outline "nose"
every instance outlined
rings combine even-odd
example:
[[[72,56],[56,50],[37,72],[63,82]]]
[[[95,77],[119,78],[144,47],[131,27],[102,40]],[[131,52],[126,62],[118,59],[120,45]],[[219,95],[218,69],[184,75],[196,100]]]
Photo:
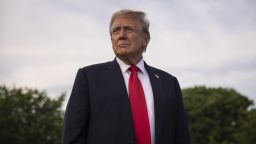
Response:
[[[119,33],[118,38],[120,40],[126,40],[127,39],[127,35],[125,29],[123,28],[122,27]]]

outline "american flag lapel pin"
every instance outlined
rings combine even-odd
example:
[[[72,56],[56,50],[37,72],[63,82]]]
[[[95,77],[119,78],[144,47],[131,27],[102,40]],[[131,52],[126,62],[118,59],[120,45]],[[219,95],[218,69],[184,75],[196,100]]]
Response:
[[[159,78],[159,77],[156,73],[155,76],[158,80]]]

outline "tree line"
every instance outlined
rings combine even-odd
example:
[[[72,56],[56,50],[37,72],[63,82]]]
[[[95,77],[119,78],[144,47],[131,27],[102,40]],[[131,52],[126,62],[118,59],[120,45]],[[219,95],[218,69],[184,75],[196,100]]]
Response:
[[[191,88],[182,89],[183,96],[183,100],[187,116],[189,127],[191,142],[193,144],[256,144],[256,109],[252,100],[233,89],[223,88],[210,88],[203,86],[196,86]],[[60,144],[61,135],[64,112],[61,108],[65,99],[65,94],[61,94],[55,99],[51,99],[45,91],[40,91],[36,89],[28,88],[21,88],[0,86],[0,140],[2,144],[25,144],[29,143],[38,144]]]

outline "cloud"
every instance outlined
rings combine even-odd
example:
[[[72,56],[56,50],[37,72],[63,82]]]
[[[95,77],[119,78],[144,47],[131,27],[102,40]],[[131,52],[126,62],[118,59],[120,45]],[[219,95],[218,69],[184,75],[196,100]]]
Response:
[[[0,23],[0,64],[1,68],[0,73],[0,82],[6,84],[14,84],[22,86],[31,86],[49,90],[50,93],[55,94],[64,91],[70,92],[78,68],[88,65],[101,62],[110,61],[115,57],[111,49],[111,44],[108,29],[110,18],[113,12],[124,8],[142,10],[147,13],[151,24],[150,28],[151,36],[151,40],[144,56],[145,60],[151,65],[161,68],[178,77],[182,87],[193,86],[197,84],[203,84],[215,86],[233,87],[252,98],[256,100],[254,84],[256,78],[255,61],[256,51],[255,47],[256,43],[256,3],[251,0],[235,0],[231,1],[225,0],[219,1],[213,0],[203,1],[175,0],[169,1],[163,0],[159,1],[145,0],[138,2],[134,0],[130,1],[123,1],[111,0],[107,1],[65,0],[27,0],[23,1],[15,0],[5,1],[1,2],[4,11],[1,17],[4,23]]]

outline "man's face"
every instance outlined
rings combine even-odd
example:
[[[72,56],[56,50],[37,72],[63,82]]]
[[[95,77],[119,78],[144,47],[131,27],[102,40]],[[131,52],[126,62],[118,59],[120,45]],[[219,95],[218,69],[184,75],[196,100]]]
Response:
[[[133,59],[133,58],[137,59],[142,57],[142,54],[147,45],[149,41],[149,37],[142,31],[142,26],[138,20],[130,17],[124,16],[125,17],[120,17],[115,19],[111,27],[111,35],[112,47],[117,57],[127,59]]]

